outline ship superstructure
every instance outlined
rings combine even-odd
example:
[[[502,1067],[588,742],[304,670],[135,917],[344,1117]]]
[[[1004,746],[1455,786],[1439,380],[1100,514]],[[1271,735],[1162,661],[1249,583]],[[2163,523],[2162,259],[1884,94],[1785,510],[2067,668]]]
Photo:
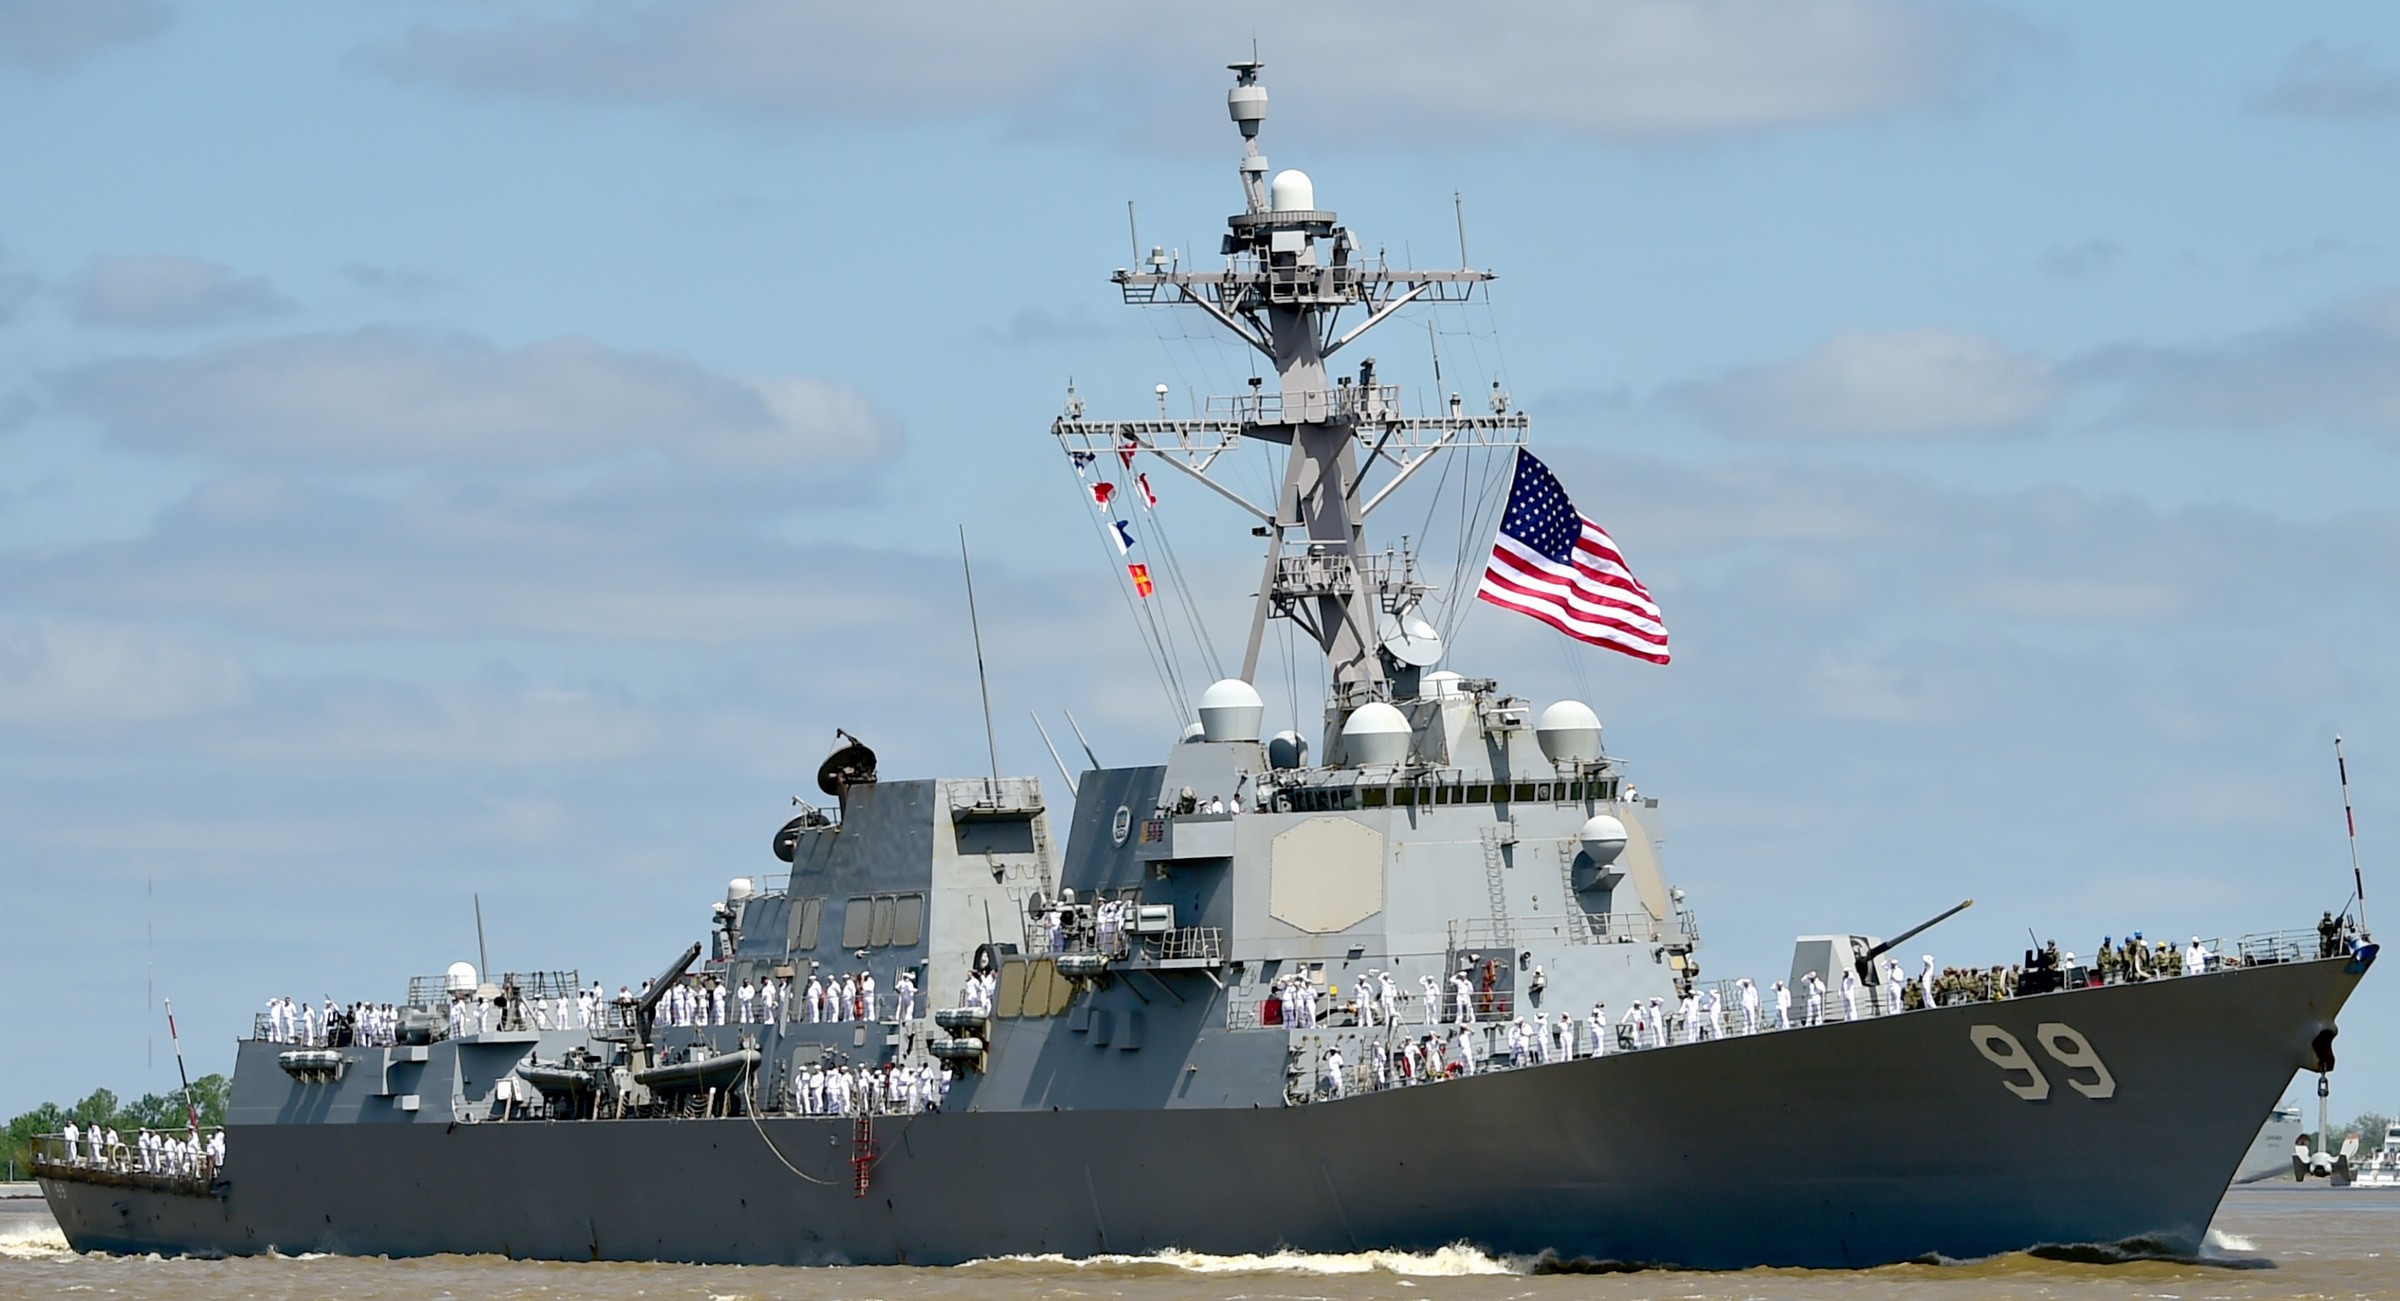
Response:
[[[1051,431],[1071,454],[1172,467],[1246,515],[1267,548],[1240,671],[1201,693],[1191,728],[1156,765],[1083,771],[1062,850],[1037,778],[884,779],[872,750],[848,737],[817,774],[826,797],[773,838],[785,872],[734,881],[697,944],[636,991],[590,998],[578,973],[422,981],[385,1035],[338,1030],[303,1045],[265,1025],[240,1047],[223,1164],[161,1176],[62,1156],[42,1172],[57,1217],[78,1247],[150,1251],[496,1252],[552,1258],[931,1263],[1018,1252],[1431,1248],[1462,1241],[1493,1251],[1697,1265],[1854,1264],[2139,1236],[2195,1243],[2263,1114],[2299,1068],[2329,1069],[2332,1020],[2375,949],[2286,935],[2221,946],[2218,969],[2179,978],[1903,1011],[1870,937],[1817,937],[1802,965],[1857,992],[1796,1029],[1698,974],[1698,923],[1659,859],[1656,800],[1636,798],[1583,702],[1534,703],[1444,665],[1409,548],[1370,549],[1366,521],[1425,465],[1459,447],[1518,448],[1530,426],[1497,390],[1482,410],[1412,414],[1351,345],[1411,304],[1465,301],[1489,273],[1395,267],[1369,254],[1299,172],[1271,173],[1258,145],[1266,95],[1252,62],[1233,65],[1243,209],[1228,220],[1220,267],[1192,269],[1162,250],[1114,277],[1125,299],[1198,310],[1271,361],[1274,376],[1188,420],[1089,420],[1074,396]],[[1256,680],[1267,627],[1283,619],[1318,647],[1330,684],[1319,735],[1267,735]],[[1276,498],[1254,503],[1210,472],[1230,450],[1253,443],[1286,449]]]

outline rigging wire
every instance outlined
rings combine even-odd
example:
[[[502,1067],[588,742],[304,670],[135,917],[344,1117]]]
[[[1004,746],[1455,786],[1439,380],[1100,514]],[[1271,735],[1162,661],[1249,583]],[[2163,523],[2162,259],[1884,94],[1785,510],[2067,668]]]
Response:
[[[1179,729],[1182,724],[1176,680],[1170,675],[1163,648],[1155,644],[1155,630],[1147,626],[1130,587],[1130,579],[1123,574],[1121,565],[1111,564],[1112,584],[1125,604],[1141,638],[1146,657],[1158,679],[1164,700]],[[1100,521],[1095,511],[1093,525],[1103,546],[1113,551],[1116,545],[1107,535],[1108,525]],[[1068,467],[1076,482],[1078,496],[1087,504],[1091,501],[1090,486],[1081,475],[1074,475],[1071,459]]]

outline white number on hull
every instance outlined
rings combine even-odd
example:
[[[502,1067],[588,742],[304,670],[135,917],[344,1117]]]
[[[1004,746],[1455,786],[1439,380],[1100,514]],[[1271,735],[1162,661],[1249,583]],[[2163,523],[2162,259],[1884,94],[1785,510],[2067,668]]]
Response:
[[[2112,1098],[2117,1088],[2114,1077],[2084,1035],[2065,1023],[2047,1021],[2036,1026],[2036,1037],[2047,1053],[2069,1072],[2068,1086],[2089,1099]],[[2022,1074],[2023,1080],[2003,1078],[2003,1088],[2028,1101],[2044,1101],[2051,1093],[2051,1083],[2017,1037],[2003,1028],[1988,1024],[1970,1026],[1970,1041],[1984,1057],[2009,1075]],[[2090,1079],[2077,1078],[2073,1072],[2088,1072]]]

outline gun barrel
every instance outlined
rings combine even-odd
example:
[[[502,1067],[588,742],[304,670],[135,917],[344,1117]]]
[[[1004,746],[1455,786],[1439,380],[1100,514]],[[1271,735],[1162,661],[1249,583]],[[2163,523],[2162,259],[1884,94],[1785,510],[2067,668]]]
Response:
[[[642,1042],[647,1044],[655,1008],[667,991],[688,969],[701,953],[702,945],[695,941],[651,984],[647,992],[636,1001],[634,1009],[636,1025]]]
[[[1975,901],[1970,898],[1899,934],[1872,947],[1861,959],[1862,965],[1871,964],[1874,959],[1905,943],[1910,939],[1972,906]]]

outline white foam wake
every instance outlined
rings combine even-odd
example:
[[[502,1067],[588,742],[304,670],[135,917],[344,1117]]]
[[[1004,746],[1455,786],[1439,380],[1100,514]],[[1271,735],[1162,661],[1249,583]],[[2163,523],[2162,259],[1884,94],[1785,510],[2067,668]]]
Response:
[[[14,1228],[0,1232],[0,1259],[32,1260],[61,1258],[74,1254],[62,1232],[54,1225],[38,1225]]]
[[[969,1263],[968,1267],[998,1263],[1072,1267],[1077,1269],[1163,1267],[1196,1274],[1275,1273],[1333,1275],[1384,1273],[1409,1277],[1449,1277],[1521,1273],[1525,1271],[1464,1245],[1452,1245],[1427,1253],[1376,1251],[1325,1254],[1293,1251],[1217,1255],[1173,1249],[1142,1256],[1108,1254],[1077,1258],[1056,1254],[1014,1255]]]
[[[2259,1250],[2255,1241],[2245,1236],[2225,1233],[2213,1228],[2206,1233],[2205,1250],[2212,1252],[2227,1252],[2252,1253]]]

